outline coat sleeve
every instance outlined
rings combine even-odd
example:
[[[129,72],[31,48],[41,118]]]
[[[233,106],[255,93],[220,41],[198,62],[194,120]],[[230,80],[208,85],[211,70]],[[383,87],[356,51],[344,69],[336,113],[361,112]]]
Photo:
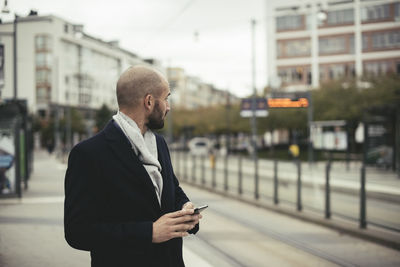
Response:
[[[110,222],[103,222],[100,220],[103,204],[101,195],[98,191],[97,183],[100,183],[98,171],[91,157],[87,152],[78,145],[71,152],[68,161],[68,166],[65,178],[64,226],[65,238],[69,245],[74,248],[89,251],[97,248],[115,246],[126,246],[141,250],[151,245],[152,239],[152,221],[138,222],[120,222],[116,223]]]
[[[180,210],[186,202],[190,201],[189,199],[181,187],[180,188],[179,182],[173,170],[172,164],[168,147],[164,139],[162,138],[163,143],[165,147],[167,153],[168,159],[173,176],[175,187],[175,204],[176,210]],[[192,230],[188,231],[189,233],[194,234],[198,232],[199,230],[199,224],[197,224]]]

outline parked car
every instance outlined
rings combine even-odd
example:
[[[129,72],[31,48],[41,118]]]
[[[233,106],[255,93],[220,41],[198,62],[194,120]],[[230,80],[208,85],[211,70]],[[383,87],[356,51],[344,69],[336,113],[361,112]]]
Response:
[[[191,154],[194,155],[208,155],[212,145],[210,140],[208,138],[200,137],[195,137],[188,142],[188,146]]]

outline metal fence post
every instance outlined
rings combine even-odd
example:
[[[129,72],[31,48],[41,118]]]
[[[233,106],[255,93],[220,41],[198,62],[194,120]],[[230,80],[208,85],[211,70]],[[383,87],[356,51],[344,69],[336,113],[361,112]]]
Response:
[[[228,172],[227,168],[228,160],[228,155],[225,155],[224,160],[224,190],[227,191],[228,189]]]
[[[196,158],[194,154],[192,157],[192,178],[193,182],[196,182]]]
[[[187,173],[187,166],[188,162],[187,158],[188,158],[185,154],[183,158],[184,164],[183,162],[184,172],[184,179],[187,180],[188,180]]]
[[[279,203],[278,190],[278,160],[275,159],[274,162],[274,204],[278,204]]]
[[[366,169],[364,163],[363,166],[361,168],[361,178],[360,197],[360,228],[366,228],[366,196],[365,183]]]
[[[216,169],[217,157],[215,156],[214,160],[214,164],[212,170],[212,188],[215,188],[216,186]]]
[[[359,223],[360,228],[366,228],[367,223],[366,222],[366,192],[365,188],[366,176],[366,167],[367,155],[369,143],[369,126],[366,118],[364,114],[364,134],[363,155],[363,161],[361,169],[360,190],[360,214]]]
[[[296,162],[297,164],[297,210],[300,211],[302,210],[301,191],[301,163],[299,159],[298,158]]]
[[[330,200],[330,177],[331,163],[330,159],[329,159],[326,165],[326,177],[325,196],[325,218],[329,219],[331,217]]]
[[[257,201],[259,198],[259,183],[258,166],[258,157],[255,157],[254,161],[255,167],[254,165],[255,171],[255,189],[254,196]]]
[[[21,172],[20,170],[22,162],[21,163],[20,143],[20,121],[18,118],[16,123],[15,124],[14,131],[15,141],[14,139],[15,149],[15,169],[16,173],[15,186],[15,191],[18,197],[20,198],[22,197],[21,182]]]
[[[205,157],[206,156],[202,155],[201,160],[201,166],[202,164],[201,171],[201,181],[202,185],[205,185]]]
[[[239,160],[238,165],[238,193],[241,195],[243,193],[242,186],[242,155],[239,155],[238,162]]]

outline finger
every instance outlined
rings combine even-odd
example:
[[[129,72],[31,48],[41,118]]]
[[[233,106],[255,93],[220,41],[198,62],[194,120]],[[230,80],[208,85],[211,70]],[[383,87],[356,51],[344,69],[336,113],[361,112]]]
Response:
[[[182,208],[185,209],[194,209],[194,204],[191,202],[186,202],[183,206]]]
[[[174,238],[184,237],[189,235],[189,233],[185,231],[181,231],[183,232],[175,232],[171,233],[171,239]]]
[[[170,229],[174,231],[175,232],[184,232],[190,230],[194,228],[194,225],[192,224],[178,224],[180,225],[175,225]]]
[[[193,214],[194,210],[192,209],[181,209],[183,210],[178,210],[178,211],[165,214],[165,216],[167,216],[171,218],[175,218],[184,216],[189,214]]]
[[[193,219],[194,216],[188,215],[184,215],[184,216],[173,218],[171,222],[173,224],[181,224],[187,222],[193,221],[194,217]]]

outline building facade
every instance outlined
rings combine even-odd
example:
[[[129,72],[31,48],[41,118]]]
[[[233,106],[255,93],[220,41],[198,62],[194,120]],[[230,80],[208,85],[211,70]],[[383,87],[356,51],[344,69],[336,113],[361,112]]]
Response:
[[[385,74],[391,72],[400,74],[400,1],[388,0],[308,0],[304,1],[291,0],[287,1],[274,1],[268,2],[267,12],[268,60],[268,76],[274,87],[282,88],[286,91],[301,91],[319,87],[323,82],[340,78]]]
[[[115,85],[120,73],[130,66],[140,64],[151,64],[129,51],[120,48],[117,41],[107,42],[84,33],[83,25],[73,24],[55,16],[38,16],[35,11],[26,17],[19,17],[13,22],[0,24],[0,44],[4,49],[4,85],[1,91],[1,99],[15,98],[27,100],[29,113],[38,115],[43,118],[47,118],[57,108],[61,113],[65,111],[65,107],[74,107],[91,112],[99,108],[104,104],[113,109],[117,108],[115,92]],[[14,66],[14,46],[16,53],[16,66]]]
[[[197,77],[186,75],[184,70],[181,68],[168,68],[167,71],[168,78],[171,90],[171,102],[174,107],[186,109],[194,109],[218,105],[222,105],[239,102],[238,98],[225,90],[216,89],[212,84],[205,83]]]

